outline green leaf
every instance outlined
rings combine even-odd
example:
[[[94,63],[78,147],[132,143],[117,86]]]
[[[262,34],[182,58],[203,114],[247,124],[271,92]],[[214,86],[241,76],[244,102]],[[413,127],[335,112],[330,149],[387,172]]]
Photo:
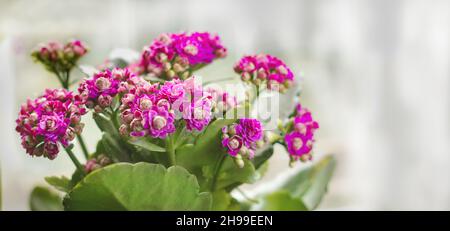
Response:
[[[285,181],[281,186],[279,190],[262,197],[266,199],[268,198],[274,201],[290,201],[297,200],[297,204],[303,204],[308,210],[312,210],[316,209],[327,190],[327,186],[332,176],[336,164],[336,160],[332,155],[328,155],[316,164],[298,172]],[[282,204],[278,204],[277,210],[284,210]],[[290,209],[289,204],[286,204],[287,208],[285,209]],[[288,193],[290,197],[286,197],[285,193]]]
[[[101,141],[106,155],[111,158],[114,162],[125,162],[130,161],[129,152],[127,148],[122,142],[122,140],[120,140],[120,137],[114,136],[109,133],[104,133]]]
[[[234,119],[217,119],[209,125],[208,126],[202,134],[198,136],[194,145],[195,146],[195,150],[200,151],[206,152],[207,151],[216,150],[217,148],[218,147],[223,149],[221,144],[220,142],[221,138],[220,135],[223,127],[231,124],[237,121]]]
[[[70,186],[70,179],[64,176],[59,177],[55,176],[51,176],[49,177],[45,177],[45,181],[56,189],[63,192],[67,192],[70,191],[71,187]]]
[[[288,191],[281,190],[283,191],[277,191],[268,195],[267,195],[263,198],[263,202],[262,209],[265,211],[306,211],[308,210],[304,203],[300,199],[296,198],[295,197],[294,199]]]
[[[87,176],[79,183],[74,188],[64,199],[65,210],[186,210],[208,210],[211,206],[211,194],[204,192],[199,194],[199,186],[195,176],[190,174],[187,170],[179,166],[174,166],[167,169],[163,165],[140,162],[136,164],[122,163],[113,164],[93,172]]]
[[[269,146],[265,148],[261,148],[261,150],[258,150],[258,152],[255,156],[252,161],[256,169],[260,168],[273,154],[274,150],[273,145],[269,145]]]
[[[151,142],[145,139],[141,138],[139,139],[127,141],[131,144],[147,150],[153,152],[166,152],[166,149]]]
[[[243,159],[244,163],[244,167],[242,168],[237,167],[233,160],[233,157],[227,156],[223,164],[223,166],[217,178],[216,189],[220,189],[227,188],[228,192],[233,188],[229,188],[229,186],[237,187],[239,185],[243,183],[254,183],[259,179],[260,175],[256,171],[251,161],[247,159]]]
[[[69,183],[70,190],[71,189],[73,189],[77,183],[78,184],[85,176],[86,175],[79,170],[77,168],[72,175],[71,179]]]
[[[93,113],[93,116],[94,120],[99,128],[102,132],[108,133],[114,136],[118,135],[118,132],[113,123],[111,119],[100,113]]]
[[[302,183],[306,185],[305,190],[300,194],[305,205],[311,210],[315,209],[319,204],[327,190],[328,183],[331,179],[334,170],[336,165],[336,161],[333,155],[329,155],[324,158],[319,162],[313,166],[303,171],[305,172],[300,174],[306,175],[306,180]],[[295,188],[292,184],[296,184],[295,178],[292,178],[292,180],[286,183],[285,187],[291,190]],[[301,193],[298,190],[297,193]]]
[[[213,166],[219,158],[226,153],[222,147],[220,134],[223,127],[231,124],[237,120],[225,119],[218,119],[208,125],[208,126],[203,133],[196,138],[196,142],[193,144],[189,144],[183,145],[176,150],[177,159],[177,163],[187,168],[191,172],[195,172],[201,174],[201,167],[209,165]]]
[[[217,211],[223,211],[227,209],[230,206],[232,197],[231,196],[229,193],[224,190],[218,190],[212,193],[212,209],[210,210]]]
[[[249,202],[241,202],[234,198],[232,198],[230,204],[227,208],[226,210],[229,211],[249,211],[250,209],[252,204]]]
[[[30,196],[29,203],[30,209],[33,211],[61,211],[63,210],[62,201],[60,197],[55,193],[51,191],[48,188],[44,187],[38,186],[33,189],[33,190]]]

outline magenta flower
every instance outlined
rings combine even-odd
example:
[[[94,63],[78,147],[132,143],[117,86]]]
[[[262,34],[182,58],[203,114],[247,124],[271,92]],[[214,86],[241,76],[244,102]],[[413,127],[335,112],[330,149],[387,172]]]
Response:
[[[161,107],[153,107],[152,109],[145,112],[144,116],[143,127],[148,131],[150,136],[156,138],[165,138],[167,135],[175,132],[174,118],[174,114]]]
[[[241,75],[241,79],[245,82],[250,82],[257,85],[265,84],[268,89],[283,92],[291,85],[294,79],[293,73],[287,65],[281,60],[273,56],[269,55],[262,54],[258,55],[244,56],[238,61],[234,67],[235,72]]]
[[[312,157],[310,153],[313,147],[314,139],[314,133],[319,127],[318,122],[314,121],[309,110],[305,108],[299,103],[296,108],[296,113],[293,122],[293,131],[292,131],[285,135],[285,141],[289,154],[295,159],[299,159],[299,158],[303,161],[310,160]]]
[[[261,146],[263,135],[263,131],[261,123],[257,119],[243,118],[238,122],[222,128],[223,137],[222,138],[222,145],[227,151],[229,155],[236,156],[239,154],[242,156],[246,156],[247,158],[252,159],[257,148]],[[238,140],[241,145],[238,146]]]
[[[163,86],[162,85],[159,93],[161,97],[162,98],[167,100],[171,103],[173,103],[184,98],[185,94],[184,84],[180,81],[179,80],[176,80],[172,81],[166,81]]]
[[[253,144],[262,139],[262,133],[263,129],[261,124],[259,120],[255,119],[243,118],[244,119],[240,119],[238,124],[235,129],[236,129],[237,134],[240,134],[243,138],[244,142],[247,147],[249,147]]]
[[[174,120],[175,120],[172,110],[172,106],[170,101],[175,95],[169,94],[172,93],[169,89],[179,83],[176,81],[167,81],[162,87],[158,84],[151,84],[138,77],[129,84],[127,90],[121,99],[121,105],[120,107],[122,124],[119,131],[122,135],[130,135],[136,137],[140,137],[148,135],[154,138],[164,138],[169,134],[175,132]],[[163,87],[166,91],[162,91]]]
[[[188,78],[192,73],[192,71],[201,65],[211,63],[214,59],[226,57],[226,48],[222,45],[218,36],[214,36],[206,32],[204,33],[195,32],[190,34],[186,33],[170,34],[163,34],[153,41],[153,42],[149,47],[145,48],[138,63],[140,69],[139,73],[149,73],[161,78],[170,79],[177,77],[184,79]]]
[[[289,154],[295,158],[298,158],[303,156],[307,156],[307,160],[311,158],[312,157],[308,155],[312,148],[313,140],[312,134],[303,135],[300,132],[294,131],[285,135],[285,140]]]
[[[238,136],[239,135],[235,135],[230,138],[227,137],[222,140],[222,143],[223,147],[227,148],[228,152],[231,156],[236,156],[239,152],[241,149],[243,145],[243,142],[242,137]]]
[[[16,131],[20,134],[22,141],[22,145],[28,154],[35,156],[43,156],[53,160],[59,152],[59,143],[64,147],[68,147],[70,143],[75,137],[76,134],[80,134],[83,128],[84,124],[80,123],[81,118],[86,112],[79,97],[72,94],[72,92],[62,89],[54,89],[56,90],[47,89],[43,95],[34,100],[27,100],[26,104],[22,105],[16,124]]]
[[[78,91],[81,97],[88,108],[94,108],[98,112],[102,111],[105,108],[111,106],[113,98],[117,95],[119,91],[124,91],[125,89],[121,90],[121,88],[127,88],[123,85],[127,83],[128,80],[136,76],[127,69],[113,69],[112,71],[107,69],[103,71],[95,73],[93,77],[84,80],[79,86]]]
[[[183,117],[186,122],[187,129],[191,132],[194,128],[198,131],[202,131],[204,127],[208,125],[211,120],[211,102],[210,98],[206,97],[199,100],[193,103],[191,103],[186,107],[184,109],[183,113]]]
[[[182,116],[186,123],[187,128],[190,132],[195,129],[201,131],[211,121],[212,113],[212,98],[209,92],[204,90],[202,86],[196,81],[195,77],[191,77],[182,82],[185,92],[185,93],[180,105],[175,104],[175,108],[182,112]]]

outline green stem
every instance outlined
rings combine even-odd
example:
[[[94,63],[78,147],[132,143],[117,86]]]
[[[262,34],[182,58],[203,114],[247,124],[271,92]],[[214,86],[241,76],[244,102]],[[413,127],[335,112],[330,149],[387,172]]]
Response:
[[[214,192],[216,188],[217,180],[218,177],[221,169],[223,165],[225,159],[227,155],[223,154],[222,157],[220,157],[216,164],[213,177],[211,181],[211,185],[210,190],[212,192]]]
[[[69,148],[65,148],[65,150],[76,167],[84,177],[85,174],[84,167],[83,167],[74,154]]]
[[[81,135],[77,135],[77,138],[78,140],[84,155],[86,159],[87,161],[89,157],[89,153],[86,145]]]
[[[117,115],[118,111],[111,108],[112,111],[111,116],[111,122],[112,120],[114,127],[117,129],[115,130],[119,130],[120,125],[118,119],[117,120]]]
[[[167,152],[169,156],[170,165],[172,166],[176,165],[175,150],[174,145],[174,141],[173,137],[169,136],[166,140],[166,146]]]

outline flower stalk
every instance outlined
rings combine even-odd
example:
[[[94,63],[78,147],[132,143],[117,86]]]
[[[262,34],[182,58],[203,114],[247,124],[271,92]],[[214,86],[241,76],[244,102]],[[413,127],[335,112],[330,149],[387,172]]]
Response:
[[[65,148],[65,150],[69,156],[71,160],[79,171],[80,171],[80,172],[84,177],[85,173],[84,168],[74,154],[71,150],[71,147],[67,147],[69,148]]]

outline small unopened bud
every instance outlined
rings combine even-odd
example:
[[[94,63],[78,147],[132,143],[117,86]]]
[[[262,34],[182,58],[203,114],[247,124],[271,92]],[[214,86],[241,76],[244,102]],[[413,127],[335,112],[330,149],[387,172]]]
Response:
[[[227,53],[226,49],[221,49],[217,50],[214,52],[217,58],[222,58],[226,57]]]
[[[123,136],[127,136],[129,134],[128,127],[127,125],[123,124],[119,127],[119,133]]]
[[[231,125],[230,127],[229,125],[228,133],[231,135],[235,135],[236,134],[236,130],[235,125]]]
[[[155,117],[152,122],[153,126],[158,130],[159,130],[165,127],[167,123],[167,121],[164,117],[160,116],[155,116]]]
[[[239,151],[239,154],[244,157],[247,157],[248,155],[248,149],[244,146],[243,145]]]
[[[241,79],[244,81],[249,81],[251,79],[251,75],[247,72],[243,72],[241,75]]]
[[[236,155],[234,159],[234,163],[240,168],[243,168],[245,166],[245,162],[243,160],[241,155],[239,154],[237,155]]]
[[[163,64],[163,70],[165,71],[169,71],[172,67],[171,63],[167,62]]]
[[[284,83],[284,85],[286,88],[290,88],[293,84],[294,83],[290,80],[286,80]]]
[[[143,110],[147,110],[151,108],[153,103],[152,102],[151,100],[147,98],[144,98],[140,100],[139,105],[140,109]]]
[[[109,88],[111,86],[111,82],[106,78],[102,77],[99,77],[96,81],[95,83],[96,87],[100,90],[104,90]]]
[[[301,138],[294,138],[293,141],[293,146],[294,150],[300,150],[303,146],[303,142]]]
[[[244,66],[243,69],[244,72],[250,72],[254,70],[255,69],[255,65],[251,62],[248,62],[250,63],[246,63],[248,64]]]
[[[287,75],[288,73],[287,69],[282,65],[281,65],[277,67],[277,71],[281,74],[283,75]]]
[[[157,106],[159,107],[168,108],[170,107],[170,104],[168,100],[166,99],[161,99],[157,102]]]
[[[301,156],[300,159],[302,162],[308,162],[306,161],[310,160],[311,157],[310,154],[305,154]]]
[[[176,63],[173,65],[173,70],[178,73],[183,71],[186,69],[184,68],[180,65],[181,64]]]
[[[110,158],[109,158],[105,155],[104,154],[100,154],[97,158],[98,162],[101,166],[105,166],[110,164],[111,162]]]
[[[267,76],[266,71],[262,68],[260,68],[257,73],[257,76],[258,78],[263,80],[267,78]]]
[[[181,76],[182,79],[187,79],[188,78],[190,74],[189,71],[186,71],[182,73]]]
[[[306,128],[305,124],[301,123],[297,123],[294,128],[295,130],[304,135],[305,135],[307,131],[307,126]]]
[[[100,105],[96,105],[94,108],[94,111],[97,113],[99,113],[103,111],[103,109]]]
[[[188,45],[184,47],[184,52],[185,52],[190,55],[194,56],[197,55],[198,51],[198,48],[196,46],[192,45]]]
[[[262,140],[260,140],[256,142],[257,149],[258,148],[262,148],[264,146],[265,142]]]
[[[112,97],[109,95],[100,95],[98,99],[98,102],[101,107],[105,108],[110,106],[112,102]]]
[[[168,58],[166,54],[164,53],[158,53],[160,54],[156,55],[156,61],[160,63],[162,63],[168,60],[166,59]]]
[[[172,70],[170,70],[166,72],[166,75],[169,79],[173,79],[171,78],[175,77],[176,73]]]

